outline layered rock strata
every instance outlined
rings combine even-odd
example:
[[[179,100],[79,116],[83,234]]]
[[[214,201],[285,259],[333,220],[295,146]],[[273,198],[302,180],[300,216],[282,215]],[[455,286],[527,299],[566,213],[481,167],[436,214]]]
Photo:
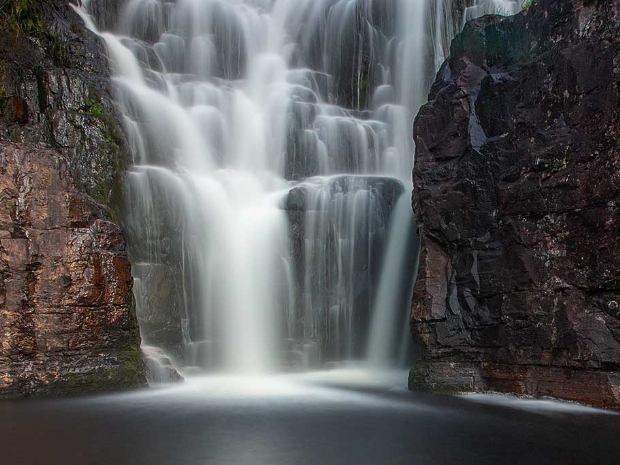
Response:
[[[464,31],[453,41],[450,58],[443,65],[431,90],[428,104],[421,109],[415,124],[416,155],[414,204],[422,245],[419,274],[415,287],[411,323],[412,333],[424,349],[423,359],[411,370],[410,387],[417,390],[474,391],[488,390],[567,399],[605,407],[620,408],[620,215],[618,204],[620,185],[620,1],[540,0],[526,11],[512,18],[486,17],[465,25]]]
[[[0,150],[0,370],[0,397],[78,393],[117,389],[144,384],[144,365],[140,356],[140,341],[134,309],[131,271],[125,248],[125,239],[119,225],[123,174],[131,159],[127,141],[119,123],[120,117],[112,101],[109,74],[103,46],[97,37],[85,29],[80,19],[64,0],[0,1]]]
[[[143,378],[139,347],[139,336],[133,309],[131,270],[121,229],[110,220],[109,211],[75,189],[68,162],[55,151],[40,145],[0,142],[0,193],[0,273],[2,277],[0,294],[0,395],[59,394],[124,388],[139,384]]]

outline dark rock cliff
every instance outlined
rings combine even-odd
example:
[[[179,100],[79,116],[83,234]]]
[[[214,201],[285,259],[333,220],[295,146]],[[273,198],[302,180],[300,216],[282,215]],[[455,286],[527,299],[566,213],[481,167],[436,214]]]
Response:
[[[411,370],[410,388],[420,390],[474,391],[487,390],[569,399],[603,407],[620,408],[620,212],[618,204],[620,187],[620,0],[540,0],[526,11],[512,18],[486,17],[468,24],[452,44],[450,59],[442,67],[415,124],[416,154],[414,207],[420,226],[422,250],[411,318],[412,332],[424,349],[423,359]]]
[[[120,125],[121,117],[112,100],[109,69],[103,45],[99,39],[84,27],[82,21],[65,0],[0,0],[0,22],[4,33],[0,35],[0,121],[2,133],[9,139],[16,142],[44,143],[57,150],[69,160],[71,171],[78,188],[102,203],[111,206],[117,215],[120,208],[122,179],[131,157],[126,138]]]
[[[144,384],[143,363],[140,356],[140,340],[134,310],[131,273],[122,232],[118,224],[123,174],[131,158],[126,139],[119,122],[120,116],[112,101],[109,74],[103,46],[97,37],[85,29],[80,19],[64,0],[0,0],[0,258],[1,283],[0,288],[0,396],[77,393],[121,388]]]

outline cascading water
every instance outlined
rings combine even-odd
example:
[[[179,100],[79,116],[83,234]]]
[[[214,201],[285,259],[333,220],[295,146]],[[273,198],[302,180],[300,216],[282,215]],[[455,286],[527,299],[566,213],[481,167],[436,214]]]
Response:
[[[512,15],[518,13],[521,9],[522,0],[472,0],[470,6],[465,9],[464,20],[467,21],[481,16],[485,14]]]
[[[436,67],[443,61],[460,17],[453,1],[397,0],[127,0],[116,33],[99,33],[106,41],[120,105],[135,159],[127,178],[125,226],[129,236],[138,313],[145,342],[163,348],[182,365],[242,372],[262,372],[284,367],[322,366],[325,362],[367,357],[376,364],[387,365],[403,352],[408,335],[398,328],[406,317],[415,264],[415,240],[410,200],[413,159],[412,120],[425,97]],[[477,2],[475,14],[514,2],[498,1]]]

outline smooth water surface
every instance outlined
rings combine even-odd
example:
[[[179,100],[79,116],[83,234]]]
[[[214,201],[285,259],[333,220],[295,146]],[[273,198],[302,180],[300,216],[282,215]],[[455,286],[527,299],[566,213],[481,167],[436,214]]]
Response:
[[[620,456],[620,415],[570,404],[545,401],[526,401],[500,396],[430,396],[408,393],[403,385],[404,373],[378,380],[377,375],[361,370],[271,377],[213,377],[191,379],[182,385],[107,396],[47,401],[32,400],[0,404],[0,444],[3,464],[71,465],[172,464],[254,465],[349,464],[615,464]]]

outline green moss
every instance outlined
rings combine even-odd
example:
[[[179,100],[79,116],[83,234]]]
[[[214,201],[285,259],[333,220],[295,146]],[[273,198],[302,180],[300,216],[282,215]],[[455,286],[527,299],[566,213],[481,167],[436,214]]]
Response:
[[[41,390],[41,395],[77,395],[105,391],[121,390],[146,385],[145,368],[139,348],[136,344],[120,352],[117,357],[118,365],[109,367],[100,367],[84,373],[68,373],[64,375],[45,389]]]
[[[73,33],[83,38],[87,37],[86,30],[81,24],[80,24],[72,20],[70,28]]]
[[[91,90],[85,105],[82,109],[87,115],[98,120],[95,125],[100,131],[102,139],[99,140],[98,147],[101,159],[109,163],[110,171],[113,175],[100,180],[95,190],[88,193],[98,201],[111,209],[111,220],[118,223],[122,217],[121,213],[122,207],[122,196],[125,167],[122,152],[124,145],[124,140],[117,123],[112,116],[104,112],[101,95],[97,91]]]
[[[102,106],[101,101],[92,97],[87,100],[85,109],[87,114],[92,117],[97,118],[101,118],[103,114]]]
[[[98,118],[102,116],[102,112],[101,107],[100,105],[94,105],[88,112],[89,115],[93,117]]]
[[[122,160],[121,152],[122,142],[121,136],[117,133],[117,126],[113,124],[112,120],[104,115],[101,119],[103,126],[102,128],[104,141],[100,146],[107,158],[111,160],[114,165],[113,170],[114,174],[109,183],[101,184],[98,194],[99,200],[107,205],[111,210],[113,221],[119,222],[122,217],[123,195],[123,190],[125,170]]]
[[[145,368],[139,345],[134,345],[119,354],[118,358],[120,365],[115,378],[121,386],[134,386],[138,383],[144,381],[144,372]]]
[[[534,4],[534,0],[522,0],[521,5],[523,10],[527,10],[528,9]]]
[[[408,380],[408,389],[412,391],[426,392],[429,390],[426,388],[425,377],[421,373],[419,366],[415,366],[409,371]]]
[[[16,0],[0,7],[0,23],[3,29],[10,31],[17,36],[37,36],[45,33],[42,21],[38,12],[35,0]]]

